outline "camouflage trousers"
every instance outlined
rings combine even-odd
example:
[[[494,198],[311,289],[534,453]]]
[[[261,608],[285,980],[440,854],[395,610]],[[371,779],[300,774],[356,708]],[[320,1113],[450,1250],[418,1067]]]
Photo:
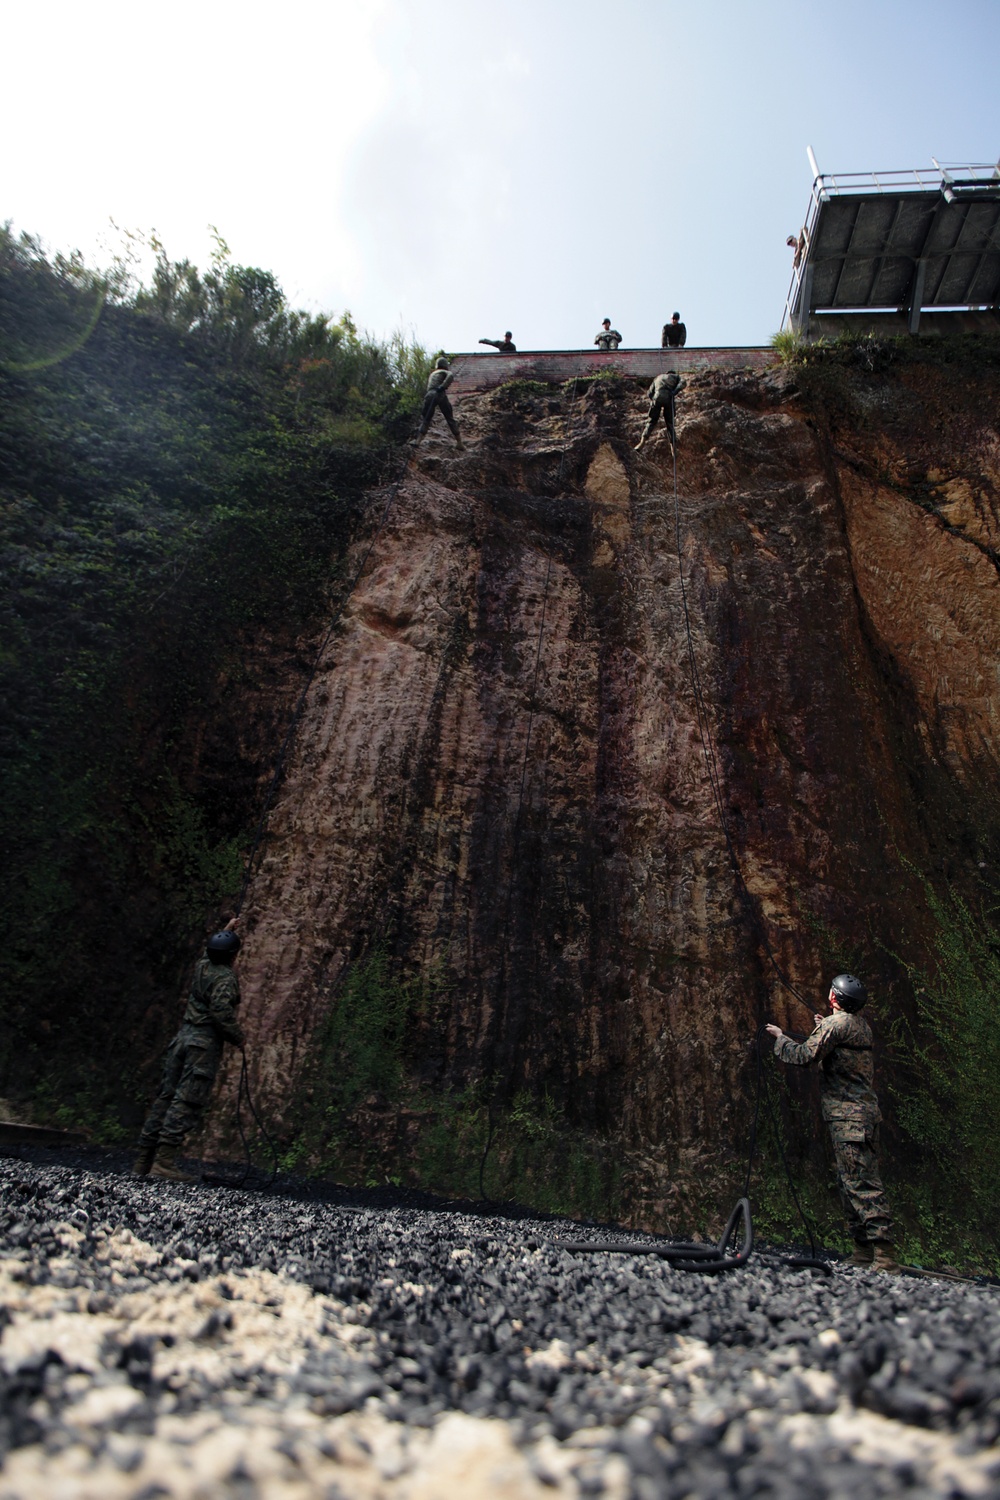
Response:
[[[421,438],[427,431],[436,409],[440,409],[453,435],[458,439],[460,435],[449,398],[445,393],[431,390],[424,397],[421,416],[422,420],[418,435]]]
[[[838,1190],[848,1219],[848,1226],[856,1242],[860,1244],[892,1240],[892,1222],[884,1187],[881,1180],[877,1157],[878,1125],[846,1127],[837,1122],[829,1125],[835,1160]]]
[[[147,1117],[140,1136],[140,1151],[152,1150],[161,1145],[179,1149],[186,1135],[199,1125],[206,1109],[220,1061],[223,1043],[215,1029],[184,1023],[167,1051],[160,1091]]]
[[[664,418],[664,422],[672,444],[675,442],[675,433],[673,403],[669,401],[652,401],[649,406],[646,423],[640,441],[645,442],[651,435],[657,424],[661,411]]]

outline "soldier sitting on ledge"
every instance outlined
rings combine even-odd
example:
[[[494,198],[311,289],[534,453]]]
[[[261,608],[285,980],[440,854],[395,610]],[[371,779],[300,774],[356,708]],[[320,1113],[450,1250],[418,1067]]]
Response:
[[[616,330],[612,329],[609,317],[605,318],[602,325],[602,330],[594,339],[594,344],[604,352],[615,352],[622,340],[622,335]]]

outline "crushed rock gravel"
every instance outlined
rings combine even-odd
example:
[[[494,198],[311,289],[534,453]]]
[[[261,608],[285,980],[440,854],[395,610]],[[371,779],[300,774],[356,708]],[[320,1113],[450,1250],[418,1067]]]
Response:
[[[684,1274],[651,1257],[569,1255],[550,1243],[579,1227],[396,1205],[373,1209],[344,1192],[326,1200],[140,1180],[101,1170],[0,1159],[0,1500],[447,1500],[606,1496],[624,1500],[742,1497],[854,1500],[883,1496],[996,1496],[1000,1489],[1000,1292],[990,1287],[897,1278],[838,1265],[832,1278],[787,1268],[774,1256],[756,1253],[746,1269],[714,1278]]]

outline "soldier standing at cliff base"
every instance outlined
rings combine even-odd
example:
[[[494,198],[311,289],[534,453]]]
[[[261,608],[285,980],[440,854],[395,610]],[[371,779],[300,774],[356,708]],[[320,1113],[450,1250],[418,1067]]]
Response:
[[[864,984],[852,974],[842,974],[833,979],[829,995],[830,1015],[814,1015],[815,1029],[804,1042],[797,1043],[773,1023],[765,1028],[775,1039],[775,1056],[784,1063],[803,1066],[821,1064],[821,1104],[834,1152],[838,1186],[855,1243],[853,1264],[883,1271],[898,1270],[893,1250],[891,1217],[877,1162],[878,1126],[882,1118],[874,1088],[873,1040],[871,1030],[859,1013],[868,999]]]
[[[440,409],[460,449],[464,447],[446,391],[453,378],[448,359],[443,356],[437,359],[435,366],[428,379],[427,388],[422,407],[422,419],[417,439],[419,441],[427,431],[435,411]]]
[[[647,392],[647,397],[650,402],[646,424],[639,441],[635,446],[636,450],[642,447],[651,435],[662,412],[672,448],[676,441],[674,399],[684,384],[677,372],[672,371],[655,377]]]
[[[190,1183],[197,1179],[179,1169],[177,1159],[187,1134],[202,1121],[226,1040],[243,1049],[244,1035],[235,1015],[240,999],[239,983],[232,966],[241,945],[235,930],[235,918],[208,939],[205,955],[196,965],[182,1025],[167,1052],[160,1091],[144,1124],[133,1170],[137,1174]]]

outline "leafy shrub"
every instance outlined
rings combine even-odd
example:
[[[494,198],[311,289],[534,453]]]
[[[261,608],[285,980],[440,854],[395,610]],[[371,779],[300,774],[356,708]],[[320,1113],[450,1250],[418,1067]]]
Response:
[[[899,1119],[911,1138],[931,1157],[936,1167],[935,1184],[956,1223],[985,1227],[996,1240],[1000,1213],[1000,1138],[994,1124],[1000,1116],[1000,1029],[997,1025],[997,997],[1000,992],[1000,937],[996,925],[996,907],[975,911],[954,891],[942,899],[925,883],[926,900],[938,926],[935,963],[930,974],[910,965],[916,995],[917,1025],[899,1021],[896,1042],[910,1063],[912,1082],[900,1088]]]
[[[6,581],[0,605],[0,845],[0,1077],[21,1097],[44,1086],[97,1111],[128,1094],[174,1020],[183,973],[205,930],[239,888],[240,866],[300,679],[294,658],[285,682],[267,683],[265,707],[248,723],[246,694],[262,690],[260,662],[278,641],[288,656],[337,600],[341,561],[363,515],[364,492],[395,467],[397,444],[410,433],[429,365],[427,353],[400,334],[384,345],[359,332],[348,313],[335,321],[291,310],[272,273],[235,264],[221,239],[208,272],[170,260],[157,240],[151,285],[137,285],[127,258],[105,271],[90,271],[78,256],[47,258],[36,240],[0,228],[0,556]]]

